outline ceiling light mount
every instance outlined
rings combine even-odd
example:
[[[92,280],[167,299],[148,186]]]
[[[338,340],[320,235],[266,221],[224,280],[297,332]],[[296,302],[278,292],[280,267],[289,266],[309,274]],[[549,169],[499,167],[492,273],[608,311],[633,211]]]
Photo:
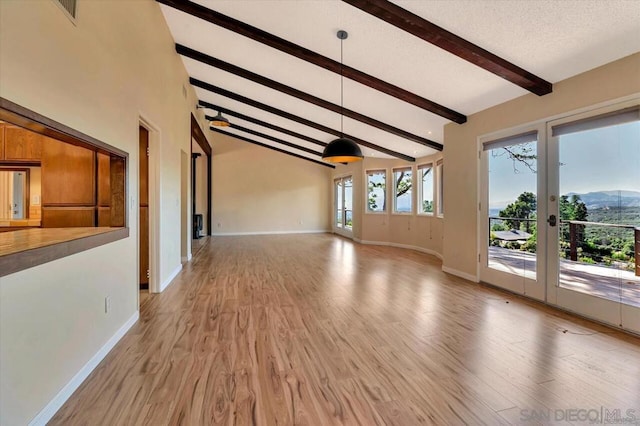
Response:
[[[339,30],[336,35],[340,42],[340,63],[341,89],[341,121],[340,138],[331,141],[325,148],[322,155],[322,160],[332,163],[347,163],[359,161],[364,157],[359,146],[352,140],[344,137],[343,127],[344,115],[344,105],[343,96],[344,90],[343,82],[344,78],[343,73],[343,41],[348,38],[348,33],[343,30]]]

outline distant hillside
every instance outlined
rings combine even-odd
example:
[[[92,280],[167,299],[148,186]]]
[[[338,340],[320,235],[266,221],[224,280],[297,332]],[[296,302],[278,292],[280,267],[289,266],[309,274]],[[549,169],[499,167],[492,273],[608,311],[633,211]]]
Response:
[[[573,195],[578,195],[585,204],[589,210],[594,209],[612,207],[640,207],[640,192],[623,190],[617,191],[607,191],[591,192],[583,194],[570,193],[566,194],[570,197]]]

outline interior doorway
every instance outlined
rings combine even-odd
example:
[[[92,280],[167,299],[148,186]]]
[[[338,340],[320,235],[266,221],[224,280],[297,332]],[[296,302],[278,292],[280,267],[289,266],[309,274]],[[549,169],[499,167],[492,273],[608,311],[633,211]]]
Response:
[[[192,114],[191,137],[192,135],[191,152],[191,229],[189,234],[191,239],[191,253],[194,255],[205,246],[211,233],[211,214],[212,210],[211,189],[211,179],[212,149],[197,121]]]
[[[150,270],[149,263],[149,132],[144,126],[139,126],[139,209],[139,284],[140,290],[149,290],[149,285]]]

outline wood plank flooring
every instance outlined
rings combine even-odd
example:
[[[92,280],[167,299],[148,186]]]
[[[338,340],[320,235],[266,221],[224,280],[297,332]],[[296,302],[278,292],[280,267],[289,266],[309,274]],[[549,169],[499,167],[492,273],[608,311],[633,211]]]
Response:
[[[441,272],[441,262],[431,256],[409,250],[359,245],[333,235],[218,237],[211,239],[162,295],[152,295],[141,308],[141,318],[49,423],[55,425],[285,425],[548,424],[583,424],[585,412],[592,416],[618,409],[623,417],[633,413],[640,422],[640,339],[484,286],[473,284]]]

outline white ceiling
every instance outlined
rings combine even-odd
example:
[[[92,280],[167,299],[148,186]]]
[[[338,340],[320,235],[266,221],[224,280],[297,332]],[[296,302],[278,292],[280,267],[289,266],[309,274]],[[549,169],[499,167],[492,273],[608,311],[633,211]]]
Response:
[[[340,62],[340,43],[335,34],[340,28],[349,32],[349,38],[344,43],[344,63],[350,66],[464,114],[469,115],[527,93],[524,89],[440,49],[375,17],[338,0],[195,0],[198,3]],[[399,0],[394,3],[553,83],[640,51],[640,1],[610,0],[423,0]],[[340,105],[340,76],[324,69],[250,39],[167,6],[161,6],[175,42]],[[344,83],[344,106],[417,135],[442,143],[444,126],[449,120],[345,78]],[[340,129],[340,115],[188,58],[182,59],[190,76],[335,129]],[[200,99],[326,142],[336,137],[196,87],[196,93]],[[344,132],[383,147],[415,157],[433,154],[433,149],[345,117]],[[230,122],[321,152],[323,147],[229,116]],[[320,157],[231,129],[231,132],[314,159]],[[393,157],[363,147],[364,155],[385,158]]]

